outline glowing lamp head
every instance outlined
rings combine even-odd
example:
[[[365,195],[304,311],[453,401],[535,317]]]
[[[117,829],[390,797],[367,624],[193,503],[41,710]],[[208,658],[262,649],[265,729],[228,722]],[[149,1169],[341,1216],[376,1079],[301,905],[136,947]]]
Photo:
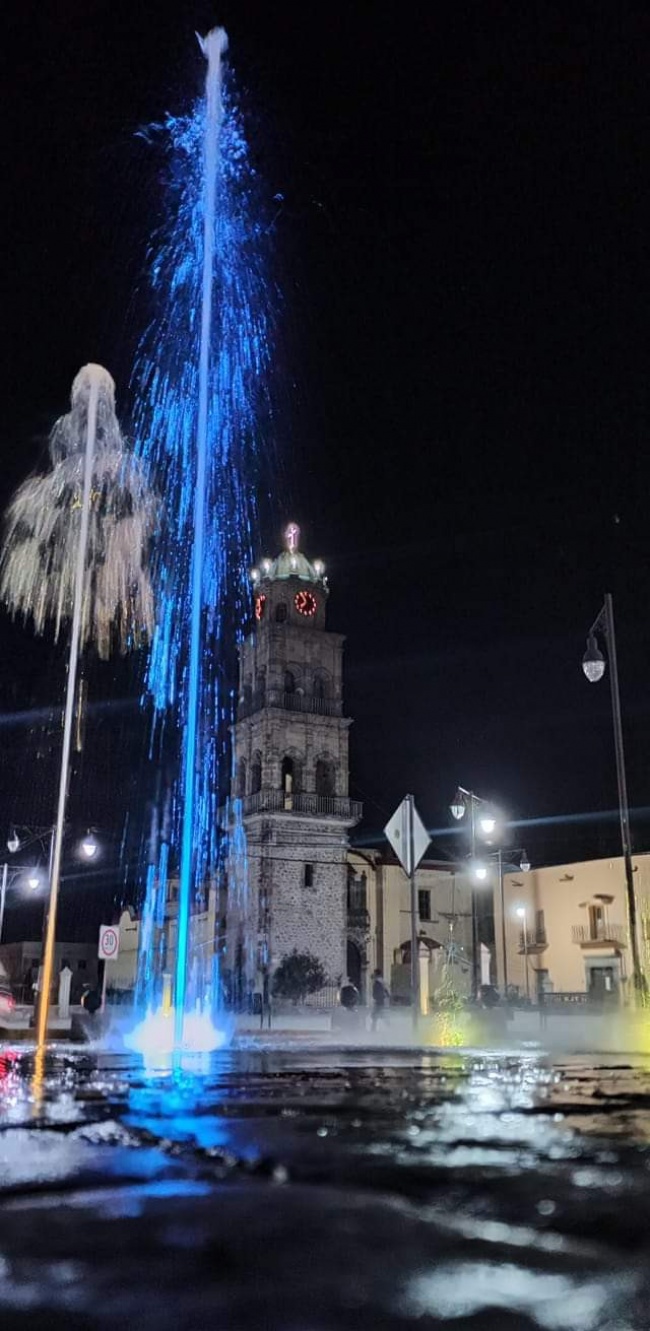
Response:
[[[257,584],[260,579],[260,573],[259,569],[255,567],[255,568],[251,569],[250,577],[253,584]]]
[[[527,855],[525,850],[522,850],[521,855],[520,864],[520,868],[522,872],[526,872],[530,871],[531,866],[530,861]]]
[[[516,908],[516,912],[517,917],[523,920],[526,918],[526,911],[525,907],[521,906]]]
[[[473,865],[472,873],[475,879],[480,882],[484,882],[487,878],[488,874],[488,870],[486,866],[480,863],[478,863]]]
[[[494,832],[496,827],[496,818],[491,815],[483,815],[479,820],[479,824],[481,832],[488,836]]]
[[[95,857],[98,851],[98,844],[93,834],[89,832],[84,838],[81,844],[81,851],[86,859],[91,860]]]
[[[314,570],[318,577],[322,577],[325,572],[325,565],[323,561],[317,558],[313,563]]]
[[[465,813],[465,802],[463,793],[458,789],[450,806],[450,811],[455,820],[461,820]]]
[[[605,673],[606,665],[605,659],[598,646],[597,641],[594,635],[590,635],[587,640],[587,648],[583,657],[582,666],[584,674],[589,682],[599,682]]]
[[[261,566],[262,574],[267,577],[270,572],[272,565],[272,561],[268,558],[262,559]]]
[[[20,841],[16,832],[13,828],[7,841],[7,848],[11,854],[15,854],[20,848]]]
[[[29,872],[27,879],[27,885],[31,891],[36,891],[40,886],[41,882],[39,874],[37,870],[33,870]]]

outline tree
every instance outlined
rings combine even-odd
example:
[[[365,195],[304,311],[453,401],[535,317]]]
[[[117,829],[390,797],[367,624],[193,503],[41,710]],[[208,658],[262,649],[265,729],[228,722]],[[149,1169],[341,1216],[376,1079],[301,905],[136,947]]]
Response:
[[[273,985],[274,994],[280,997],[289,999],[295,1004],[305,1000],[307,995],[321,989],[326,983],[325,971],[319,959],[311,953],[299,953],[295,947],[290,954],[285,956],[274,974]]]

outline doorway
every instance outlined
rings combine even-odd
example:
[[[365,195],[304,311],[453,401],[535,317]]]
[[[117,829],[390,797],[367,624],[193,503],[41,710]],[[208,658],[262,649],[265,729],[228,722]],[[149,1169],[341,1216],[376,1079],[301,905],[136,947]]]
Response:
[[[347,942],[347,955],[346,962],[348,979],[361,993],[362,983],[362,962],[361,951],[358,945],[353,941],[349,939]]]

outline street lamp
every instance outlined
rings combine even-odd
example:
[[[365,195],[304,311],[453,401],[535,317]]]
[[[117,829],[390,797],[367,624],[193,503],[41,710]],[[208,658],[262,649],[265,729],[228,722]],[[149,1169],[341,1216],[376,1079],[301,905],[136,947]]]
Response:
[[[489,803],[472,791],[459,786],[450,805],[450,812],[456,821],[461,821],[469,809],[470,825],[470,844],[471,876],[478,882],[484,882],[487,877],[487,868],[476,860],[476,835],[477,813],[479,830],[482,836],[487,837],[494,833],[497,824],[497,820]],[[472,945],[473,955],[472,982],[473,998],[477,997],[479,989],[480,975],[479,937],[476,895],[475,887],[472,885]]]
[[[503,990],[504,998],[507,997],[508,982],[506,932],[505,916],[504,881],[504,870],[503,853],[500,847],[490,858],[496,861],[500,903],[501,919],[501,939],[503,962]],[[519,857],[519,869],[523,872],[528,872],[531,866],[526,852],[523,848],[521,851],[511,851],[511,855]],[[484,864],[475,864],[473,869],[474,875],[479,881],[483,881],[487,878],[488,870]]]
[[[89,831],[81,842],[81,850],[84,856],[89,860],[94,858],[98,851],[99,847],[93,833]]]
[[[516,909],[516,915],[522,920],[523,928],[524,963],[525,969],[525,978],[526,998],[528,1004],[530,1001],[529,974],[528,963],[528,948],[527,925],[527,915],[525,907],[521,906]]]
[[[620,830],[625,871],[627,912],[632,958],[633,985],[637,993],[644,993],[646,986],[639,948],[637,924],[637,907],[633,874],[630,827],[618,674],[618,669],[612,596],[607,592],[601,611],[592,625],[587,638],[587,647],[581,664],[588,682],[597,683],[604,677],[607,663],[598,645],[597,634],[601,634],[606,643],[610,672],[610,685],[618,791]]]

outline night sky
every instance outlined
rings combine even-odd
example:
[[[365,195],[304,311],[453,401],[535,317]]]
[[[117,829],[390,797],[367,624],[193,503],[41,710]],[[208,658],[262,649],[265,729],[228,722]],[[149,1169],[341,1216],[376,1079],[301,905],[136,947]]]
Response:
[[[277,475],[259,553],[275,553],[287,518],[302,523],[306,553],[326,559],[331,585],[329,626],[347,634],[346,699],[353,726],[351,794],[366,801],[365,834],[378,830],[409,789],[431,828],[449,824],[447,806],[458,782],[498,802],[514,820],[551,819],[510,833],[537,864],[617,851],[616,821],[573,822],[570,815],[615,809],[616,789],[609,690],[587,685],[580,667],[587,631],[609,589],[615,597],[630,802],[639,811],[650,805],[650,683],[648,469],[648,221],[650,211],[650,14],[639,4],[402,3],[398,5],[222,3],[109,0],[8,0],[3,9],[3,352],[0,427],[3,502],[40,457],[53,419],[65,410],[71,377],[85,360],[103,361],[117,379],[120,415],[129,426],[129,371],[147,305],[141,291],[145,244],[162,206],[158,166],[135,131],[169,111],[184,111],[199,92],[205,69],[193,33],[219,22],[226,26],[271,229],[270,282],[279,289],[272,451]],[[61,699],[62,660],[3,617],[0,705],[4,711]],[[108,699],[137,695],[137,667],[105,667],[97,686]],[[636,849],[650,847],[650,825],[633,815]],[[112,737],[133,732],[123,708]]]

